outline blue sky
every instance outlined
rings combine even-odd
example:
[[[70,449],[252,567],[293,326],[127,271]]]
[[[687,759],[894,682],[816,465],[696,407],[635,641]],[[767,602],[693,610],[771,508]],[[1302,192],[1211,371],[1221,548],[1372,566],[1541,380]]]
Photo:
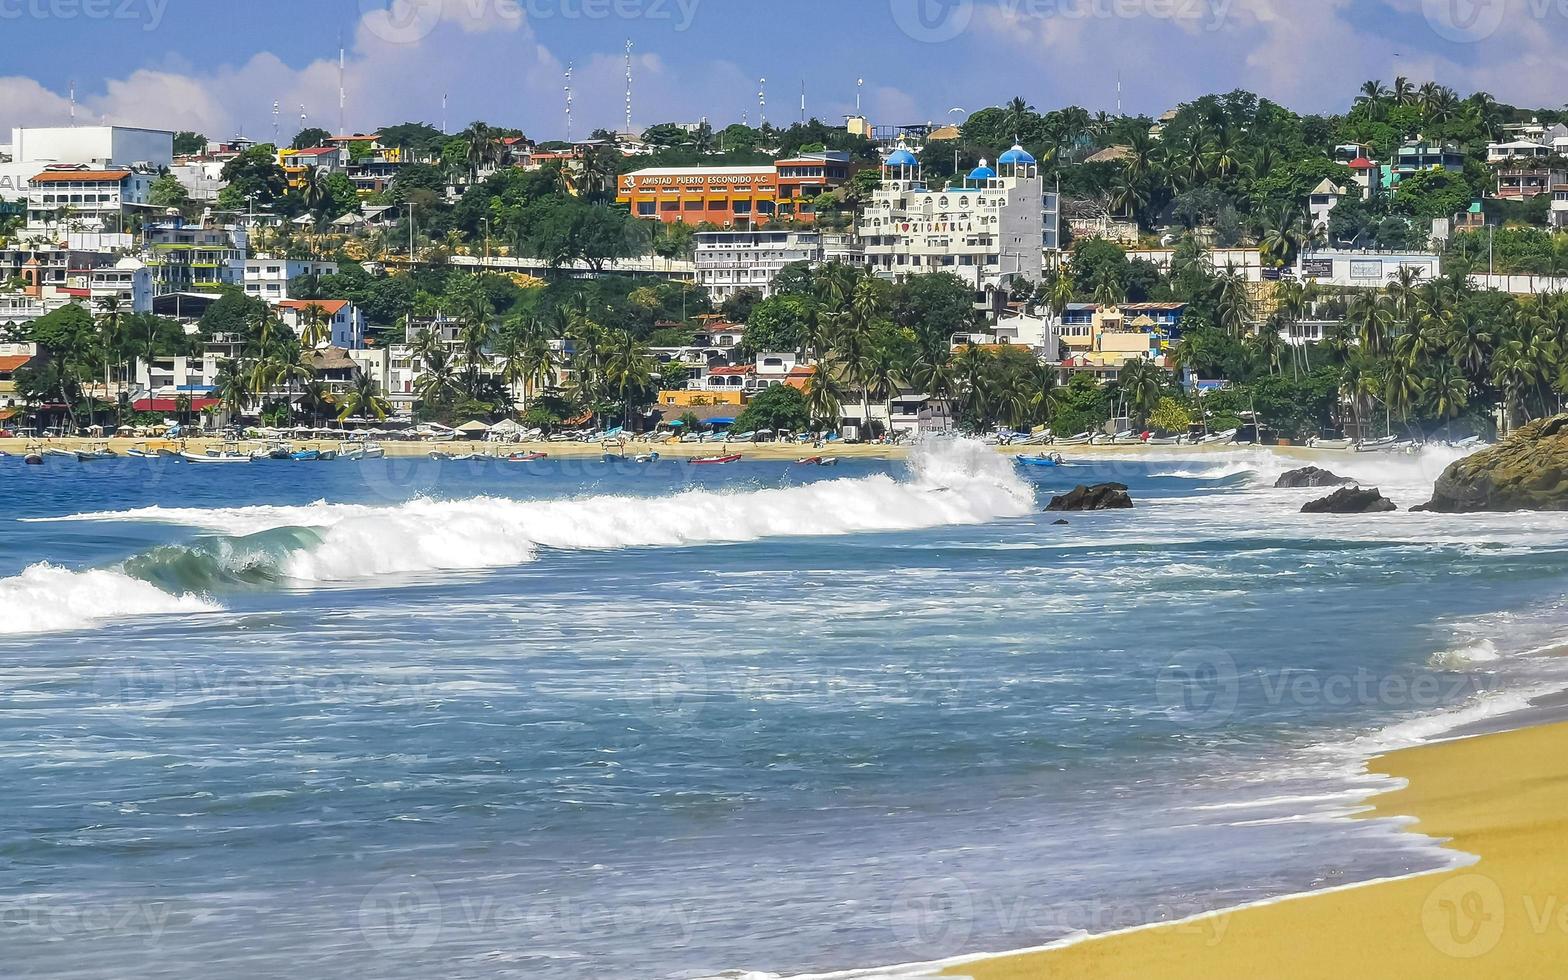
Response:
[[[1560,105],[1568,95],[1568,70],[1559,54],[1568,38],[1568,9],[1552,0],[509,0],[0,0],[0,127],[61,122],[69,115],[68,86],[76,82],[80,119],[270,137],[272,101],[282,104],[280,131],[290,137],[304,105],[310,123],[336,129],[338,39],[347,48],[348,128],[361,131],[413,117],[440,123],[442,92],[449,96],[448,125],[455,130],[475,118],[519,126],[538,139],[564,135],[564,69],[573,63],[574,131],[621,126],[624,117],[623,42],[634,41],[634,126],[706,116],[719,123],[758,117],[758,78],[767,77],[768,117],[775,122],[797,119],[802,79],[811,115],[835,120],[852,109],[860,77],[865,109],[876,123],[902,123],[945,118],[951,108],[977,109],[1020,94],[1042,108],[1077,102],[1093,110],[1115,108],[1118,73],[1127,111],[1154,113],[1204,92],[1246,87],[1305,111],[1342,111],[1363,80],[1404,74],[1527,104]]]

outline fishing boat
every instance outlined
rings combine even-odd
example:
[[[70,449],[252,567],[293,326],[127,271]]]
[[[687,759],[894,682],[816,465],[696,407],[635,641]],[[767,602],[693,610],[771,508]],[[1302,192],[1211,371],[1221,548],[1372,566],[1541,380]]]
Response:
[[[156,451],[157,458],[169,458],[176,459],[181,458],[181,452],[166,448],[161,448]]]
[[[338,457],[338,452],[335,450],[319,450],[317,458],[318,461],[335,461]]]
[[[191,452],[182,452],[179,457],[189,463],[216,464],[248,463],[252,462],[252,456],[241,453],[232,452],[200,454]]]
[[[1047,467],[1055,467],[1064,465],[1064,461],[1060,454],[1049,454],[1041,453],[1034,455],[1021,454],[1015,457],[1017,462],[1024,465]]]
[[[542,452],[531,452],[529,453],[514,453],[503,458],[504,462],[530,462],[542,460],[547,458],[549,454]]]
[[[452,461],[467,462],[472,462],[476,461],[485,462],[493,462],[498,458],[493,455],[481,452],[471,452],[469,453],[461,454],[450,457]]]
[[[45,456],[75,460],[78,455],[73,451],[55,447],[48,447],[42,451]]]
[[[140,448],[133,448],[127,450],[127,456],[131,458],[149,459],[158,458],[158,453]]]
[[[602,461],[606,463],[623,462],[629,461],[629,457],[623,454],[607,453],[602,454]]]
[[[796,460],[796,465],[818,465],[822,463],[824,457],[818,456],[812,456],[799,459]]]
[[[1354,441],[1348,438],[1336,439],[1315,438],[1308,441],[1308,447],[1318,449],[1341,450],[1349,449],[1354,445]]]
[[[1401,447],[1402,436],[1389,435],[1375,439],[1363,440],[1355,444],[1354,449],[1358,452],[1377,452],[1390,451]]]
[[[385,457],[385,450],[380,444],[369,442],[345,442],[340,446],[339,457],[350,460],[379,459]]]
[[[1236,428],[1215,433],[1204,436],[1198,440],[1200,444],[1213,444],[1234,441],[1237,432]]]
[[[1160,437],[1150,436],[1144,440],[1145,445],[1156,446],[1170,446],[1179,445],[1182,440],[1180,436],[1162,436]]]
[[[1088,444],[1092,437],[1090,433],[1085,432],[1075,436],[1059,438],[1055,439],[1053,444],[1060,446],[1076,446]]]
[[[637,455],[634,459],[638,463],[648,463],[657,462],[660,458],[660,454],[656,452],[652,452]]]
[[[453,461],[456,457],[452,454],[440,451],[431,451],[427,454],[430,459],[438,461]]]
[[[77,451],[75,454],[76,459],[81,462],[86,462],[117,458],[117,454],[107,449],[90,449]]]
[[[44,462],[44,457],[42,453],[35,450],[30,450],[23,456],[24,464],[29,465],[42,465]]]
[[[318,450],[311,449],[294,452],[287,458],[296,461],[319,461],[320,455]]]
[[[732,463],[738,461],[742,458],[741,454],[727,454],[714,456],[696,457],[690,461],[696,465],[715,465]]]

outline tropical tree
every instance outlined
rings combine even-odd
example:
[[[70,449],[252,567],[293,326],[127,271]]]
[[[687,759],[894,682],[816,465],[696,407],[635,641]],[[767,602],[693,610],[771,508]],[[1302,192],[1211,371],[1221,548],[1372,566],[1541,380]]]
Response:
[[[370,375],[362,372],[357,374],[351,386],[342,396],[342,401],[338,417],[340,421],[354,416],[383,420],[389,415],[391,408],[390,403],[382,394],[379,386]]]

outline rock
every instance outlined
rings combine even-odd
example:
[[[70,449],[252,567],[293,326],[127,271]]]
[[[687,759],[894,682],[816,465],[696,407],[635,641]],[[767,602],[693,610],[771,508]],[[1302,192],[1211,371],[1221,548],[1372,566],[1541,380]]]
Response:
[[[1568,510],[1568,413],[1525,425],[1501,442],[1450,465],[1436,480],[1432,500],[1413,509],[1443,513],[1504,512],[1523,510],[1554,511]]]
[[[1068,525],[1071,523],[1065,519],[1059,519],[1053,522],[1053,526],[1059,526]]]
[[[1363,489],[1359,487],[1343,487],[1329,496],[1308,502],[1301,509],[1301,513],[1355,514],[1389,512],[1397,510],[1397,506],[1390,500],[1384,497],[1377,488]]]
[[[1312,465],[1284,473],[1276,480],[1275,488],[1308,488],[1347,485],[1355,482],[1351,479],[1339,476],[1327,470]]]
[[[1115,483],[1103,483],[1090,486],[1079,485],[1067,493],[1053,497],[1045,509],[1048,511],[1083,511],[1132,508],[1133,504],[1126,485]]]

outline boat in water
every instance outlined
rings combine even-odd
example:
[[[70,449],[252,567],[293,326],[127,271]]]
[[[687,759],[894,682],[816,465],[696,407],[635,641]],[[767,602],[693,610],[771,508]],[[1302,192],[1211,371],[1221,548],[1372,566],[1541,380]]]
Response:
[[[24,464],[29,465],[42,465],[44,462],[44,457],[41,452],[33,451],[29,451],[23,456]]]
[[[529,453],[514,453],[503,458],[504,462],[532,462],[542,460],[547,458],[548,454],[543,452],[531,452]]]
[[[253,459],[251,455],[230,451],[221,453],[215,452],[204,454],[189,452],[180,452],[180,458],[187,462],[206,464],[219,464],[250,463]]]
[[[1024,465],[1043,467],[1055,467],[1064,465],[1064,458],[1059,454],[1049,454],[1041,453],[1034,455],[1021,454],[1015,457],[1017,462]]]
[[[651,452],[638,455],[634,457],[634,461],[638,463],[649,463],[656,462],[661,458],[659,453],[655,452]]]
[[[297,461],[317,461],[321,458],[319,450],[310,449],[293,452],[288,458]]]
[[[338,457],[349,460],[379,459],[385,457],[385,450],[380,444],[371,442],[346,442],[339,448]]]
[[[711,456],[699,457],[690,460],[694,465],[716,465],[732,463],[738,461],[742,458],[741,454],[727,454]]]
[[[49,447],[42,450],[43,455],[51,457],[75,460],[78,454],[74,451],[55,447]]]

